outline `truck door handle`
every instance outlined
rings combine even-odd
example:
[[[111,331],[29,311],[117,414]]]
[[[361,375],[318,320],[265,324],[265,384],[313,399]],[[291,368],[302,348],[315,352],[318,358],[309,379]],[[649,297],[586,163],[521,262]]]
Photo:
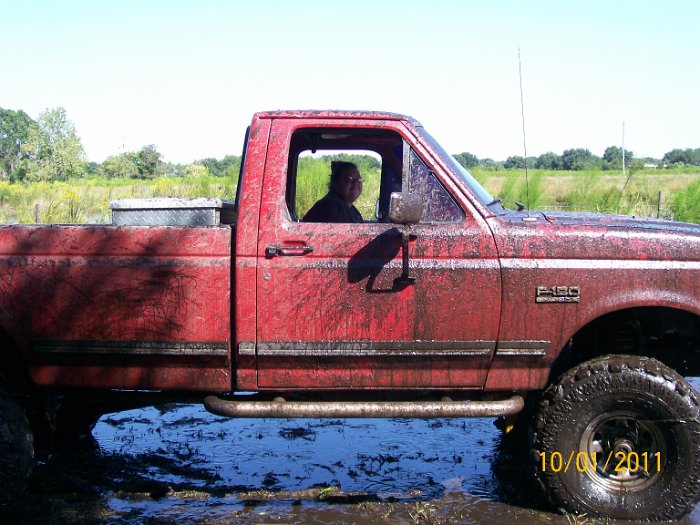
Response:
[[[313,252],[313,247],[306,245],[276,245],[268,245],[265,250],[265,257],[270,258],[277,256],[301,256]]]

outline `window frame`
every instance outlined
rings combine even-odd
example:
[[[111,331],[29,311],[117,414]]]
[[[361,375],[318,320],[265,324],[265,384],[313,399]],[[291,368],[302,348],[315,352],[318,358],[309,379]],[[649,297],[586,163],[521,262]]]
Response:
[[[301,154],[307,151],[315,152],[327,150],[360,151],[370,151],[376,153],[381,159],[379,192],[375,199],[375,209],[372,220],[364,220],[362,224],[378,224],[387,223],[389,195],[391,191],[387,189],[390,181],[385,180],[390,172],[401,176],[401,191],[409,191],[411,152],[424,166],[428,177],[432,177],[440,191],[446,195],[459,213],[459,217],[442,221],[421,219],[420,225],[461,224],[471,215],[459,195],[455,194],[456,189],[445,184],[441,178],[431,166],[436,166],[435,162],[428,162],[420,150],[421,144],[412,145],[401,130],[391,127],[384,128],[335,126],[331,124],[327,126],[301,126],[292,131],[287,152],[287,175],[285,189],[285,207],[287,216],[294,223],[303,223],[303,216],[297,215],[297,192],[299,161]],[[383,144],[369,142],[362,144],[353,137],[351,142],[352,146],[345,145],[313,144],[313,136],[321,136],[325,134],[335,134],[346,137],[354,135],[359,138],[365,133],[383,138]],[[310,138],[307,144],[295,145],[295,137],[306,133]],[[401,147],[400,156],[395,150],[392,155],[391,149]],[[388,146],[389,141],[396,139],[396,144]],[[386,207],[382,214],[382,204]],[[327,224],[325,223],[307,223],[311,224]],[[400,171],[396,169],[400,164]]]

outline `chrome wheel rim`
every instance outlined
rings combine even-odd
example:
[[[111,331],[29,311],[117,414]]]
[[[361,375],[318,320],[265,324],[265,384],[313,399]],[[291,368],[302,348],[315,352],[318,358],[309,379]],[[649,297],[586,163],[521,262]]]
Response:
[[[640,419],[639,414],[631,411],[616,411],[598,416],[587,426],[581,437],[579,450],[585,451],[588,457],[586,473],[591,480],[607,490],[619,493],[625,493],[641,491],[653,484],[663,469],[666,459],[666,440],[657,422]]]

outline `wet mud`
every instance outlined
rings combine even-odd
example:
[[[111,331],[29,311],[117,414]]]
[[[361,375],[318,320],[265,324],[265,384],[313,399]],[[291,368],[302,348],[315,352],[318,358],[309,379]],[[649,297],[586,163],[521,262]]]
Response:
[[[38,461],[26,494],[5,522],[23,524],[180,524],[295,524],[320,523],[391,524],[476,524],[516,522],[530,524],[613,523],[559,514],[546,503],[529,474],[525,452],[503,439],[491,419],[395,420],[359,419],[333,420],[305,419],[286,420],[264,419],[232,420],[211,415],[198,405],[167,405],[104,415],[88,438]],[[700,523],[700,512],[697,508],[683,523]]]

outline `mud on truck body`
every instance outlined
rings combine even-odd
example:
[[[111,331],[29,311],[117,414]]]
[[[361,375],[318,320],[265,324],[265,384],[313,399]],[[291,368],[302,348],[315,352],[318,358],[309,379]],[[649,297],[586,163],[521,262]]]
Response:
[[[487,193],[413,118],[389,113],[333,111],[280,111],[256,114],[247,133],[234,211],[207,225],[95,225],[5,226],[0,228],[0,434],[2,505],[10,504],[29,478],[34,445],[90,428],[100,413],[145,402],[143,397],[202,400],[211,412],[232,417],[506,417],[505,426],[529,440],[533,472],[554,504],[571,512],[620,518],[669,519],[689,513],[700,496],[700,412],[698,394],[684,377],[698,375],[700,331],[700,226],[619,216],[511,210]],[[375,216],[359,224],[302,223],[299,199],[304,155],[338,151],[372,152],[381,167],[374,183]]]

